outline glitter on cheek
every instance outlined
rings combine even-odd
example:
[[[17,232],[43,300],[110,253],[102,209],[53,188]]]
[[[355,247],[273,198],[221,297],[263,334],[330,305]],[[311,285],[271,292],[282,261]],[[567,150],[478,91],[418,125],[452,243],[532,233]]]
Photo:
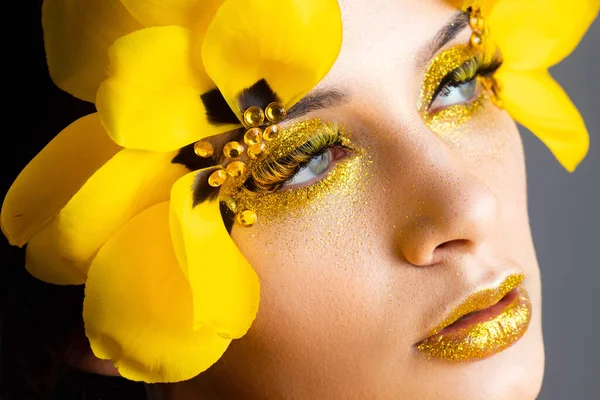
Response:
[[[354,155],[350,159],[340,161],[323,179],[309,186],[296,189],[284,190],[272,193],[255,193],[242,189],[234,198],[237,208],[255,210],[261,219],[261,223],[278,222],[287,219],[296,219],[304,217],[309,214],[313,215],[322,213],[324,208],[335,206],[344,208],[353,207],[359,204],[362,191],[357,190],[366,174],[364,170],[365,163],[360,155]]]
[[[252,192],[229,185],[225,187],[229,204],[236,210],[251,209],[257,212],[257,224],[249,228],[234,225],[232,236],[244,254],[256,268],[266,274],[273,273],[271,267],[285,265],[288,273],[303,276],[317,275],[309,280],[313,283],[322,280],[334,279],[338,283],[323,286],[329,288],[340,287],[339,279],[351,281],[350,277],[369,273],[364,269],[355,266],[368,264],[377,240],[376,232],[373,227],[373,221],[381,216],[372,203],[373,182],[377,176],[374,172],[371,145],[360,141],[367,135],[361,131],[356,140],[353,134],[342,127],[340,138],[344,146],[349,146],[348,155],[338,161],[318,181],[304,187],[265,193]],[[298,145],[304,140],[297,140]]]
[[[431,114],[427,113],[423,115],[424,122],[437,135],[451,143],[456,144],[464,138],[465,126],[478,112],[483,110],[486,101],[487,95],[483,93],[474,101],[467,104],[460,104],[446,108],[436,113]]]

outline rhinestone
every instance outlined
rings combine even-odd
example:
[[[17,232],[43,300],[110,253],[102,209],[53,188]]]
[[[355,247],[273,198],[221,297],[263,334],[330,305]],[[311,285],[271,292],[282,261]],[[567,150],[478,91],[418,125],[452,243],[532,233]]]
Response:
[[[210,186],[214,187],[218,187],[222,185],[225,181],[227,177],[227,172],[223,169],[219,169],[211,174],[208,179],[208,182]]]
[[[252,159],[256,159],[265,151],[266,147],[266,146],[263,141],[253,145],[248,148],[248,156]]]
[[[472,14],[470,18],[469,23],[472,30],[478,32],[482,32],[484,28],[485,22],[484,24],[484,20],[480,15],[476,14]]]
[[[237,222],[247,227],[249,227],[253,225],[257,222],[257,215],[255,211],[251,210],[245,210],[238,214],[237,215]]]
[[[275,124],[268,126],[265,130],[263,134],[263,139],[266,141],[270,141],[276,138],[279,134],[281,129],[280,129],[279,125]]]
[[[474,31],[471,35],[470,40],[472,46],[477,47],[481,47],[483,43],[483,39],[481,35],[475,32]]]
[[[203,158],[207,158],[212,156],[214,152],[214,148],[213,148],[212,144],[206,141],[199,141],[194,144],[194,151],[196,155]]]
[[[253,127],[260,126],[264,121],[265,116],[263,111],[260,107],[252,106],[245,110],[243,117],[245,124],[249,127]]]
[[[230,163],[226,166],[226,171],[229,176],[233,178],[241,176],[245,174],[246,170],[246,165],[244,162],[238,161],[234,161]]]
[[[265,110],[265,114],[267,119],[272,122],[277,123],[282,121],[286,116],[286,111],[282,103],[277,102],[273,102],[268,104]]]
[[[223,152],[226,158],[236,158],[240,156],[243,152],[244,150],[244,146],[239,143],[240,142],[233,141],[226,144],[223,149]]]
[[[244,142],[248,145],[250,146],[255,144],[261,141],[262,139],[262,132],[260,128],[251,128],[247,130],[244,136]]]

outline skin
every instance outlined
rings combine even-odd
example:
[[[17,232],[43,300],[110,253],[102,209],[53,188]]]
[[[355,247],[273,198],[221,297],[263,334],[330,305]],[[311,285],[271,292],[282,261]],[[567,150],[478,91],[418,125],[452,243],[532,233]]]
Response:
[[[541,323],[541,295],[540,276],[528,222],[523,149],[516,125],[506,113],[489,103],[461,128],[458,140],[435,134],[424,122],[416,107],[426,66],[416,64],[419,53],[456,12],[455,8],[441,1],[383,0],[340,0],[344,21],[344,41],[338,60],[317,89],[335,89],[346,94],[348,101],[334,108],[315,111],[298,120],[318,118],[345,126],[354,145],[365,150],[369,161],[361,168],[364,178],[352,194],[329,194],[299,218],[286,218],[285,210],[277,217],[248,228],[235,224],[231,236],[261,278],[261,303],[257,318],[247,335],[233,342],[221,360],[193,380],[164,387],[167,399],[422,399],[450,400],[535,399],[541,387],[544,363]],[[455,363],[428,358],[414,348],[464,297],[480,288],[495,284],[514,272],[526,275],[523,285],[532,301],[532,319],[526,334],[511,347],[483,361]],[[471,32],[468,27],[443,49],[467,42]]]

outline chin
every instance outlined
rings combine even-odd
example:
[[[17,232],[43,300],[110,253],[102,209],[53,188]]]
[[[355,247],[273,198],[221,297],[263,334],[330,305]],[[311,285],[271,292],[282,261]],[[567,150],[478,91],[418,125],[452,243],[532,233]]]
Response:
[[[427,360],[420,371],[423,373],[428,386],[419,394],[401,398],[425,400],[535,400],[540,392],[544,373],[544,349],[540,325],[533,323],[523,337],[512,346],[488,358],[478,361],[468,361],[457,363],[439,363],[434,360]]]
[[[461,398],[471,400],[534,400],[538,397],[542,384],[544,372],[544,346],[540,327],[531,326],[526,335],[512,347],[483,362],[490,361],[490,365],[485,368],[488,376],[486,384],[478,386],[486,392],[481,396],[467,396]]]

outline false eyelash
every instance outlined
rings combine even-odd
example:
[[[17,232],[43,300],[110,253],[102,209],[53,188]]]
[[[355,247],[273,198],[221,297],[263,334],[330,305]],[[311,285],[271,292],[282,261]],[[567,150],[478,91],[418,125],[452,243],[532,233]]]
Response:
[[[501,67],[503,61],[499,53],[495,53],[492,57],[483,53],[480,53],[469,59],[460,66],[448,73],[441,81],[437,88],[434,92],[429,107],[434,102],[438,95],[448,95],[451,88],[460,86],[462,84],[470,81],[477,76],[490,77]]]
[[[340,139],[338,128],[324,130],[311,137],[303,144],[293,150],[285,156],[274,160],[267,160],[258,166],[244,183],[243,187],[249,191],[270,193],[278,190],[299,171],[303,168],[315,158],[321,155],[332,147],[337,146],[344,147]]]

